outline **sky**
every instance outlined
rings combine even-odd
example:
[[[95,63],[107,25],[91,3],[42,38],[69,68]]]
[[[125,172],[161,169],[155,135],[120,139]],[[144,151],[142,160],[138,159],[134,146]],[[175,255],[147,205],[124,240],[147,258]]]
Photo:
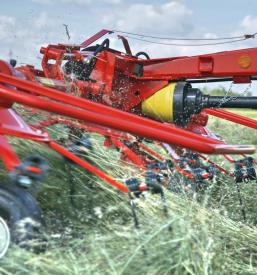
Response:
[[[11,58],[16,58],[19,64],[39,64],[41,57],[39,50],[41,46],[61,42],[78,44],[101,29],[112,29],[152,35],[192,38],[196,37],[207,38],[226,37],[257,32],[257,0],[214,0],[130,0],[38,0],[0,0],[0,59],[7,60]],[[162,46],[135,41],[131,41],[133,52],[145,51],[152,57],[168,57],[183,55],[192,55],[251,47],[257,46],[257,35],[256,39],[230,44],[216,46],[188,47]],[[111,42],[111,47],[120,49],[120,42],[112,37]],[[234,85],[233,89],[244,92],[244,85]],[[63,24],[67,24],[71,37],[69,41]],[[252,85],[251,90],[257,96],[257,85]],[[224,86],[228,88],[229,83]]]

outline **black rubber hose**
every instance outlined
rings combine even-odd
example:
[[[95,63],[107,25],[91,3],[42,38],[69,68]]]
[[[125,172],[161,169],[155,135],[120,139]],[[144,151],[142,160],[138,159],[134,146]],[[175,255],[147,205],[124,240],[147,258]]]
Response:
[[[94,52],[93,55],[95,56],[99,53],[105,48],[108,49],[110,44],[110,40],[108,38],[104,40],[97,48]]]
[[[141,55],[142,55],[146,57],[146,59],[150,59],[149,55],[145,52],[139,52],[135,55],[137,58]]]

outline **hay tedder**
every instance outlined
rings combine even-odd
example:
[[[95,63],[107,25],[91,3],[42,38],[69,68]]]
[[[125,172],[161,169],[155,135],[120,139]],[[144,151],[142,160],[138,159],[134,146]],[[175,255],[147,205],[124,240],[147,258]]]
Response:
[[[243,49],[189,57],[185,56],[166,58],[151,59],[146,52],[133,53],[126,38],[120,35],[118,37],[124,45],[124,51],[119,51],[112,48],[108,37],[99,44],[95,44],[96,41],[114,32],[102,30],[79,45],[57,44],[41,48],[42,60],[42,69],[36,69],[30,65],[17,67],[15,59],[8,62],[0,61],[0,155],[9,176],[9,183],[0,183],[0,249],[6,250],[10,239],[26,248],[43,224],[41,211],[35,199],[28,190],[35,181],[40,181],[48,168],[46,161],[40,156],[29,156],[21,161],[6,136],[31,140],[46,145],[74,163],[88,170],[122,192],[138,195],[148,190],[163,195],[162,187],[166,187],[172,190],[172,179],[167,172],[175,170],[191,181],[200,183],[205,180],[212,179],[217,171],[235,178],[236,184],[245,180],[256,180],[255,160],[247,155],[256,152],[253,145],[230,145],[206,128],[209,114],[210,115],[252,128],[257,129],[257,121],[228,111],[222,108],[248,108],[257,109],[257,97],[224,97],[206,95],[196,88],[192,88],[192,84],[225,81],[236,83],[249,83],[257,79],[257,48]],[[130,178],[123,182],[118,181],[78,154],[82,149],[91,150],[90,140],[83,134],[92,132],[105,136],[104,147],[118,149],[121,153],[121,159],[134,164],[145,176],[144,183],[135,178]],[[57,124],[63,124],[69,127],[71,133],[80,133],[72,145],[52,139],[45,128]],[[14,102],[41,116],[40,112],[48,112],[52,115],[42,117],[37,123],[32,125],[24,121],[20,112],[13,109]],[[235,171],[231,172],[211,160],[206,155],[220,154],[235,165]],[[166,151],[165,156],[154,150],[150,142]]]

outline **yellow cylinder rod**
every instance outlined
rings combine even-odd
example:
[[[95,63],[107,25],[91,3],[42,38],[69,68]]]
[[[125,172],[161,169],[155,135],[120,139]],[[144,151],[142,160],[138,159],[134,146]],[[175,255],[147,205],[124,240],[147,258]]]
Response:
[[[142,106],[141,104],[143,114],[147,115],[148,116],[159,120],[169,122],[173,122],[173,98],[174,92],[176,85],[176,83],[170,83],[170,84],[161,89],[151,96],[142,102]]]

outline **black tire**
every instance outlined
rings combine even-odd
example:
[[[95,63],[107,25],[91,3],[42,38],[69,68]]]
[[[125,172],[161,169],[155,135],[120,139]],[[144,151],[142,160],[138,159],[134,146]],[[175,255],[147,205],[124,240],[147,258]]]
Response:
[[[6,222],[9,228],[11,236],[11,241],[19,245],[20,247],[36,251],[42,250],[45,245],[45,242],[42,237],[43,227],[43,223],[42,212],[35,199],[29,192],[24,189],[14,185],[10,183],[6,184],[0,183],[0,215]]]
[[[4,256],[8,249],[10,244],[10,231],[8,227],[8,226],[4,220],[0,217],[0,258],[2,258]]]

